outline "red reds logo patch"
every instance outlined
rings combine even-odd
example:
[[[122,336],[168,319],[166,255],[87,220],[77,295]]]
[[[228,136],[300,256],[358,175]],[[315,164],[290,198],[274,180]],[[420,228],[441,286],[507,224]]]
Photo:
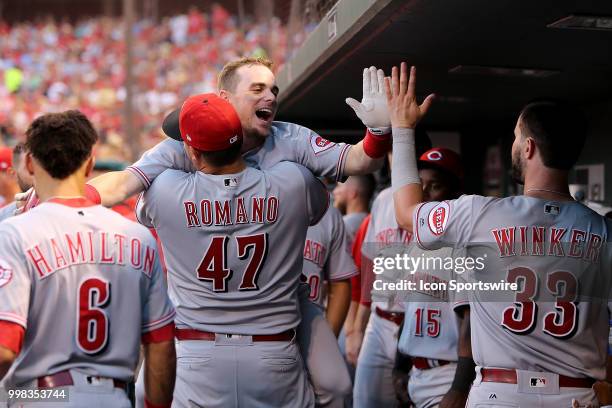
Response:
[[[435,236],[439,236],[444,232],[448,219],[450,212],[450,208],[447,202],[441,202],[434,208],[430,212],[428,218],[428,224],[431,231]]]
[[[433,161],[438,161],[442,159],[443,157],[441,152],[437,151],[432,151],[427,154],[427,156],[428,160]]]
[[[329,149],[335,145],[336,144],[332,142],[328,140],[327,140],[316,134],[311,135],[311,147],[312,147],[315,154],[317,154]]]
[[[13,275],[13,271],[7,263],[1,259],[0,260],[0,287],[2,287],[9,283],[11,280]]]

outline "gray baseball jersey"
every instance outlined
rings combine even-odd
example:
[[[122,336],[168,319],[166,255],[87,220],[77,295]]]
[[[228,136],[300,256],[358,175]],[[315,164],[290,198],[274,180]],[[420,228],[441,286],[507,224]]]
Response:
[[[1,208],[0,209],[0,223],[4,220],[13,216],[16,209],[16,204],[17,203],[13,202]]]
[[[403,330],[398,342],[398,350],[410,356],[431,359],[451,361],[457,361],[458,319],[454,309],[455,292],[446,290],[418,290],[408,291],[404,294],[404,303],[405,313]],[[416,283],[424,282],[447,283],[454,277],[452,272],[443,268],[434,268],[421,269],[412,275],[405,276]],[[447,259],[453,256],[453,248],[441,248],[434,251],[427,251],[427,256],[442,259]],[[408,249],[408,256],[422,257],[423,250],[412,244]],[[426,299],[430,301],[422,301]]]
[[[77,368],[92,375],[131,381],[137,364],[141,335],[165,326],[173,321],[175,313],[168,296],[154,238],[148,230],[101,206],[94,205],[83,198],[55,199],[41,204],[27,213],[4,221],[0,226],[0,319],[19,324],[25,328],[25,341],[10,377],[5,384],[8,388],[42,376],[73,368]]]
[[[309,129],[292,123],[280,122],[273,122],[270,132],[262,146],[244,154],[244,158],[248,165],[260,169],[266,169],[282,161],[289,161],[300,164],[312,171],[312,173],[318,176],[334,177],[339,180],[343,179],[343,173],[344,165],[350,145],[342,143],[336,144],[325,139]],[[140,179],[146,189],[150,186],[153,180],[166,169],[170,168],[191,172],[195,170],[184,149],[183,143],[171,139],[167,139],[146,152],[135,164],[126,168]]]
[[[343,220],[345,225],[345,229],[348,237],[348,243],[350,248],[352,248],[352,244],[355,238],[356,233],[360,226],[362,222],[369,213],[363,212],[354,213],[343,215]]]
[[[296,327],[299,322],[297,298],[297,285],[302,269],[302,246],[295,244],[304,242],[308,225],[316,223],[323,215],[328,205],[328,194],[324,187],[307,169],[294,163],[282,162],[265,172],[248,167],[240,173],[232,175],[208,175],[201,172],[187,173],[176,170],[168,170],[158,176],[137,206],[137,216],[141,222],[155,227],[162,242],[168,274],[170,295],[177,310],[177,327],[189,327],[204,331],[235,334],[274,334]]]
[[[348,239],[341,214],[335,207],[330,207],[319,223],[308,228],[303,255],[304,259],[303,272],[310,287],[309,299],[323,307],[326,299],[326,293],[324,293],[324,281],[335,281],[348,279],[358,273],[347,244]]]
[[[414,212],[414,233],[420,246],[433,249],[445,246],[463,247],[471,258],[485,257],[484,268],[474,268],[467,281],[481,286],[469,293],[471,313],[472,347],[475,362],[480,366],[551,372],[572,377],[604,378],[608,329],[607,297],[610,286],[610,254],[605,244],[609,239],[609,224],[604,218],[577,202],[550,201],[524,196],[499,199],[476,196],[463,196],[455,201],[423,203]],[[503,283],[517,283],[517,290],[501,290]]]
[[[371,219],[367,229],[362,247],[362,254],[366,257],[372,260],[389,250],[394,251],[398,244],[407,245],[412,241],[412,233],[401,229],[398,225],[395,216],[392,192],[390,187],[381,191],[372,204],[371,215]],[[385,301],[376,301],[379,297],[376,293],[372,293],[372,300],[374,305],[384,310],[403,312],[403,305],[399,302],[392,299]],[[384,293],[382,297],[386,299],[389,298],[388,293]]]

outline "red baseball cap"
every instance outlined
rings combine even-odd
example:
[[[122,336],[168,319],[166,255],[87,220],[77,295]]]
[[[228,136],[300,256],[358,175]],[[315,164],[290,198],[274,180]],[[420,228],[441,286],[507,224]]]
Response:
[[[418,161],[418,165],[421,167],[437,168],[445,171],[455,176],[461,181],[463,180],[463,168],[460,156],[452,150],[442,147],[435,147],[429,150],[428,150],[421,155]]]
[[[200,151],[220,151],[242,142],[242,129],[240,120],[233,106],[226,100],[212,93],[190,96],[182,105],[179,115],[179,126],[182,139],[188,145]]]
[[[12,165],[12,149],[8,147],[0,147],[0,171],[5,171],[9,169]]]

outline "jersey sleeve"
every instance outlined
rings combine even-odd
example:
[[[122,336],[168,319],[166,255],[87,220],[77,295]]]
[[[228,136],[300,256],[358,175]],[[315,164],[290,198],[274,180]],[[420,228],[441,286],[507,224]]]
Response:
[[[146,189],[150,187],[154,179],[158,176],[165,170],[170,168],[190,172],[195,171],[191,161],[184,150],[183,143],[172,139],[166,139],[144,153],[142,157],[135,163],[126,169],[138,177]]]
[[[302,176],[305,186],[305,196],[308,218],[311,226],[317,224],[325,214],[329,206],[329,194],[321,181],[314,177],[312,173],[302,166],[296,166],[299,170]]]
[[[338,181],[344,180],[344,168],[350,145],[343,143],[335,143],[325,139],[310,129],[296,125],[293,125],[297,128],[291,133],[296,133],[297,137],[293,141],[298,145],[295,147],[296,157],[296,161],[312,171],[312,173],[319,177],[332,177]]]
[[[153,222],[153,218],[152,211],[153,213],[152,202],[155,201],[147,197],[152,194],[150,190],[147,190],[139,195],[138,198],[135,211],[136,217],[138,222],[143,225],[150,228],[154,228]]]
[[[27,330],[27,322],[30,299],[31,287],[31,277],[26,267],[27,263],[17,242],[17,234],[13,227],[4,224],[0,226],[0,320],[16,323]]]
[[[443,247],[460,247],[467,243],[470,236],[475,214],[474,196],[463,196],[458,199],[440,202],[429,202],[423,203],[417,206],[414,212],[413,227],[413,231],[417,243],[422,249],[429,250],[437,249]]]
[[[341,214],[336,209],[331,209],[327,211],[332,211],[332,220],[333,224],[332,231],[332,239],[330,247],[330,251],[326,267],[328,274],[328,279],[331,281],[344,280],[356,275],[358,271],[350,253],[349,240]]]
[[[144,300],[142,319],[142,334],[146,334],[168,325],[174,321],[175,311],[168,295],[166,281],[162,269],[159,257],[159,252],[156,252],[156,257],[148,288],[148,294]],[[148,238],[153,248],[156,244],[152,238]]]
[[[17,203],[13,202],[1,208],[0,209],[0,222],[13,216],[16,209],[16,204]]]

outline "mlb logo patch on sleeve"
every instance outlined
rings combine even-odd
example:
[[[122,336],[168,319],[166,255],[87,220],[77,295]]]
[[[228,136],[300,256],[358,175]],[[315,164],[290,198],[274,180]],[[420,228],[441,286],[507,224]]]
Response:
[[[318,135],[313,133],[311,136],[311,146],[315,154],[318,154],[327,150],[336,145],[332,142],[326,139],[325,139]]]
[[[13,275],[13,271],[11,267],[4,260],[0,259],[0,287],[2,287],[9,283],[11,280]]]

